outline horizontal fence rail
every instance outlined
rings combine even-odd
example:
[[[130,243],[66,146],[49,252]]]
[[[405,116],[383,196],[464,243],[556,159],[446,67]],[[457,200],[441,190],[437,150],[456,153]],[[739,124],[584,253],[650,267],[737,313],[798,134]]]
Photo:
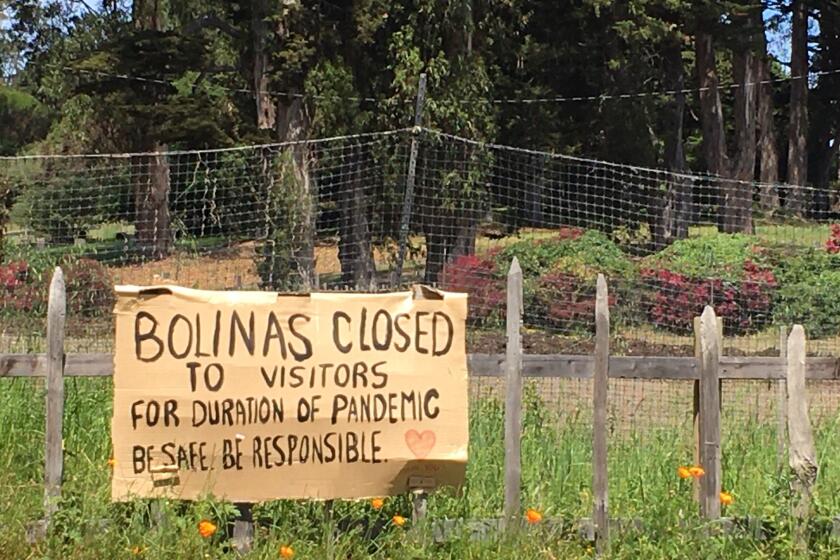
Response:
[[[695,380],[700,378],[696,357],[628,356],[609,357],[609,378],[652,380]],[[593,356],[556,354],[527,354],[522,356],[522,376],[534,378],[591,379],[593,375],[595,361]],[[783,380],[786,376],[786,358],[750,357],[720,357],[720,380]],[[113,353],[76,353],[66,355],[64,375],[71,377],[100,377],[113,375]],[[0,377],[45,377],[47,370],[47,354],[0,354]],[[468,355],[468,366],[470,377],[505,377],[506,358],[504,354],[486,354],[474,353]],[[829,357],[812,357],[806,359],[806,380],[840,380],[840,359]]]

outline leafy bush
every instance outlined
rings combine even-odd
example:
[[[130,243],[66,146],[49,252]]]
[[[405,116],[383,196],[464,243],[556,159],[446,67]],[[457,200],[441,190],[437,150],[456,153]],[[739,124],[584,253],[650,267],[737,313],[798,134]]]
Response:
[[[506,296],[506,282],[497,264],[491,255],[484,258],[474,255],[458,256],[445,266],[441,275],[443,289],[456,292],[464,292],[468,294],[468,322],[475,325],[485,325],[493,323],[501,323],[505,314]]]
[[[591,330],[594,326],[595,286],[597,275],[602,272],[610,281],[610,302],[613,307],[613,318],[617,321],[629,321],[633,315],[637,270],[632,260],[623,253],[619,247],[602,232],[592,230],[584,232],[576,228],[563,228],[556,237],[538,241],[522,241],[512,245],[500,252],[497,258],[498,267],[506,269],[511,259],[516,255],[522,267],[525,283],[525,321],[527,325],[564,330]]]
[[[69,314],[87,317],[105,316],[111,313],[114,302],[113,284],[111,276],[107,268],[98,262],[90,259],[79,259],[64,263],[63,267],[67,296],[67,309]]]
[[[731,282],[739,282],[745,275],[744,265],[748,260],[759,265],[766,264],[765,249],[757,244],[755,237],[742,234],[715,234],[679,240],[661,251],[644,259],[643,264],[644,269],[665,269],[694,279],[719,279]]]
[[[126,214],[131,186],[130,166],[108,167],[105,175],[95,168],[82,170],[61,167],[57,169],[41,169],[19,187],[20,194],[12,211],[13,220],[49,237],[53,242],[70,243],[74,238],[103,223],[117,221],[119,217]]]
[[[65,278],[68,316],[93,317],[104,316],[111,312],[114,299],[111,277],[106,268],[98,262],[88,259],[68,259],[61,263]],[[33,316],[41,316],[46,315],[51,274],[41,273],[24,261],[15,261],[0,266],[0,315],[26,314]]]
[[[580,228],[562,228],[556,235],[548,239],[536,240],[528,239],[517,242],[505,248],[497,253],[497,260],[503,267],[507,267],[515,256],[517,258],[523,271],[523,277],[527,279],[540,275],[548,270],[560,258],[571,251],[566,241],[578,239],[584,234]]]
[[[811,250],[780,262],[776,269],[780,287],[776,295],[774,314],[776,322],[783,324],[801,323],[810,337],[834,336],[840,333],[840,254],[827,247],[827,251]]]
[[[677,241],[669,247],[643,261],[642,277],[645,288],[645,308],[647,316],[656,326],[680,333],[691,332],[694,318],[701,313],[705,305],[711,304],[723,322],[725,331],[731,335],[759,331],[772,321],[773,296],[779,282],[769,264],[770,256],[767,249],[756,245],[755,238],[740,234],[716,234]]]
[[[689,333],[693,327],[693,319],[701,314],[705,305],[711,304],[717,315],[723,319],[724,329],[728,334],[740,334],[758,331],[770,324],[772,317],[773,293],[777,285],[773,272],[747,260],[744,266],[743,278],[739,283],[715,278],[693,278],[665,269],[644,269],[642,275],[648,293],[645,299],[647,316],[656,326],[680,333]]]
[[[28,313],[41,314],[46,311],[46,296],[43,292],[43,283],[37,282],[35,277],[31,274],[27,263],[20,261],[0,265],[0,316],[7,316],[19,313]]]
[[[840,224],[832,224],[830,228],[830,236],[825,245],[826,251],[831,254],[835,254],[840,253]]]

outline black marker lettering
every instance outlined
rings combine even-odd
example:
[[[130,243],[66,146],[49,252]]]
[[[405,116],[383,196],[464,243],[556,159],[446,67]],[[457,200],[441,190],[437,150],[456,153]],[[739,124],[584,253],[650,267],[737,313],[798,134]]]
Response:
[[[339,337],[339,320],[342,319],[346,321],[349,329],[351,321],[349,315],[341,311],[336,311],[333,316],[333,338],[336,348],[343,353],[349,353],[352,349],[352,343],[342,344]]]
[[[294,323],[298,320],[303,320],[306,324],[311,320],[308,316],[301,314],[295,314],[289,317],[289,328],[292,335],[304,344],[303,351],[297,351],[290,344],[289,349],[297,361],[304,361],[312,356],[312,345],[310,340],[299,331],[298,331]]]
[[[140,361],[147,362],[152,362],[160,358],[164,351],[164,346],[162,340],[155,336],[155,332],[158,325],[157,319],[149,313],[144,311],[139,311],[135,318],[135,348],[136,356]],[[141,349],[142,342],[150,340],[157,344],[157,350],[151,357],[143,357]],[[140,322],[145,319],[151,322],[151,329],[143,333],[140,332]]]

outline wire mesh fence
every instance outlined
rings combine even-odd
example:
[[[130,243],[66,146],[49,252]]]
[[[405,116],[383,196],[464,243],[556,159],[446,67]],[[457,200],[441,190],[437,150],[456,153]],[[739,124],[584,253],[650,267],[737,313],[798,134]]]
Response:
[[[519,259],[525,278],[524,352],[529,353],[588,353],[593,351],[595,276],[604,272],[611,288],[612,354],[691,356],[695,352],[691,321],[709,303],[724,323],[724,354],[778,356],[778,327],[796,322],[805,324],[811,354],[836,355],[840,345],[840,228],[832,227],[840,202],[836,190],[749,183],[703,175],[651,169],[483,143],[433,131],[397,131],[228,149],[139,154],[29,156],[0,158],[0,199],[6,221],[4,237],[0,238],[0,352],[42,352],[47,285],[53,265],[63,264],[68,282],[68,351],[109,351],[112,344],[112,285],[169,282],[204,289],[333,290],[389,290],[417,281],[470,294],[468,351],[494,353],[504,351],[505,272],[513,256]],[[684,420],[685,388],[677,382],[627,381],[613,387],[617,421],[624,427]],[[538,391],[547,403],[571,403],[590,394],[586,381],[545,381]],[[412,139],[417,142],[416,177],[407,181]],[[400,264],[399,244],[408,247]],[[673,417],[664,404],[675,402]],[[479,392],[493,384],[482,380]]]
[[[173,283],[190,287],[223,290],[250,289],[304,292],[319,290],[390,290],[420,282],[469,293],[468,352],[493,354],[505,351],[505,274],[513,256],[524,270],[523,352],[527,354],[591,354],[594,348],[595,278],[601,272],[609,278],[612,355],[694,356],[693,318],[709,303],[724,323],[723,354],[781,356],[779,328],[797,322],[806,326],[809,354],[836,356],[840,348],[840,233],[836,190],[746,183],[486,144],[432,131],[399,131],[230,149],[136,154],[0,158],[0,217],[6,219],[0,243],[0,352],[44,352],[47,288],[53,266],[63,265],[68,291],[67,352],[112,351],[113,285]],[[612,379],[607,397],[611,516],[657,518],[658,507],[691,508],[690,488],[675,478],[676,466],[694,462],[694,383],[688,380]],[[592,380],[548,377],[526,380],[523,431],[523,501],[529,504],[546,504],[571,517],[591,514]],[[783,458],[778,381],[727,380],[722,383],[723,485],[737,494],[742,514],[759,515],[774,503]],[[467,507],[470,516],[492,516],[501,509],[500,477],[503,453],[504,377],[470,378],[472,447]],[[815,487],[825,510],[840,510],[838,469],[833,468],[840,404],[840,381],[809,381],[808,390],[822,472]],[[110,380],[72,380],[69,392],[95,396],[98,423],[109,416]],[[10,402],[30,393],[31,380],[4,380],[3,398]],[[412,139],[418,144],[414,181],[408,178]],[[400,263],[400,244],[408,249]]]

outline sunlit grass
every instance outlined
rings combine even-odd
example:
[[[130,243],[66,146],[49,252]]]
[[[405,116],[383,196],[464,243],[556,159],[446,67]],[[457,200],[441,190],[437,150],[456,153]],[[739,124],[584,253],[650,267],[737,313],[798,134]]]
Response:
[[[25,542],[25,524],[41,516],[44,406],[42,385],[31,379],[0,380],[0,550],[0,558],[132,558],[132,549],[138,546],[143,558],[234,558],[223,535],[235,513],[233,505],[207,500],[192,503],[162,502],[163,527],[152,524],[147,503],[111,504],[109,497],[109,476],[111,393],[110,379],[67,379],[65,426],[66,467],[62,506],[50,539],[33,547]],[[572,409],[562,404],[546,404],[530,385],[526,390],[522,448],[523,508],[532,507],[549,520],[514,538],[492,534],[480,542],[453,535],[449,542],[436,544],[409,528],[397,528],[388,522],[395,513],[410,518],[410,500],[406,496],[387,498],[381,510],[374,510],[367,501],[337,501],[329,514],[323,503],[279,501],[256,505],[255,516],[259,522],[256,545],[249,558],[277,558],[280,545],[292,545],[296,558],[591,558],[591,547],[573,532],[557,530],[550,520],[562,519],[568,522],[591,515],[591,424],[589,411]],[[723,513],[730,516],[760,516],[776,524],[778,534],[761,541],[744,534],[712,538],[705,537],[693,498],[692,481],[678,478],[677,466],[693,463],[692,430],[689,411],[674,411],[675,422],[630,428],[611,415],[609,443],[610,512],[614,517],[640,519],[645,525],[644,533],[615,534],[611,558],[759,558],[790,557],[788,523],[789,496],[786,469],[778,469],[775,422],[746,417],[735,407],[723,417],[723,485],[736,499]],[[430,496],[429,520],[498,518],[503,508],[504,410],[499,399],[488,393],[472,402],[470,456],[466,485],[460,494],[443,491]],[[816,511],[822,518],[840,511],[840,421],[823,418],[815,430],[820,471],[815,492]],[[817,535],[811,544],[815,557],[832,558],[840,552],[836,541]],[[200,520],[209,518],[220,530],[206,541],[196,531]],[[376,535],[346,531],[348,520],[368,525]]]

